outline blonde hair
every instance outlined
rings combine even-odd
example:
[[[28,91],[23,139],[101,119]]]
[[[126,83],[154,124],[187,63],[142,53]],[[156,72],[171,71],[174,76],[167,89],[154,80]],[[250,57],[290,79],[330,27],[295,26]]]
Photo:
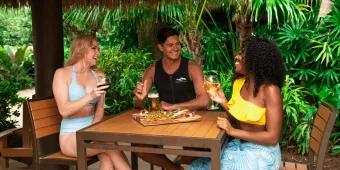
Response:
[[[69,66],[74,64],[84,57],[87,52],[91,49],[94,42],[96,42],[96,37],[88,35],[81,35],[83,36],[78,36],[73,39],[71,44],[71,48],[70,55],[68,60],[65,64],[65,66]]]

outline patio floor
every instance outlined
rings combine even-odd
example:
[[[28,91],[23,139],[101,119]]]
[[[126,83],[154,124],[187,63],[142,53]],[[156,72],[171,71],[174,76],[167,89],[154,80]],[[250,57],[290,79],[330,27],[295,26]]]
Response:
[[[12,169],[19,170],[28,169],[25,164],[22,163],[14,160],[10,160],[9,166],[11,170]],[[140,159],[138,159],[139,170],[149,170],[150,168],[150,164],[149,164],[144,161]],[[89,166],[88,170],[98,170],[99,168],[99,164],[98,162]],[[130,152],[125,152],[125,153],[129,160],[130,163]],[[171,159],[173,159],[177,156],[171,155],[167,156]],[[161,170],[161,168],[159,167],[154,166],[154,170]],[[187,170],[188,168],[188,166],[183,165],[184,169]],[[75,170],[75,167],[73,167],[69,169]],[[1,166],[1,161],[0,164]]]

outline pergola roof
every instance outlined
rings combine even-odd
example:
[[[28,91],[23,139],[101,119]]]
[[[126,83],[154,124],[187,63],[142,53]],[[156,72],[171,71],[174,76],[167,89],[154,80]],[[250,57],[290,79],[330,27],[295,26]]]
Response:
[[[65,8],[73,7],[92,6],[101,6],[110,8],[114,8],[120,6],[130,6],[143,3],[144,4],[154,4],[161,1],[168,2],[181,1],[179,0],[61,0],[62,2],[62,6]],[[31,3],[32,0],[0,0],[0,6],[11,7],[15,8],[20,6],[32,4]]]

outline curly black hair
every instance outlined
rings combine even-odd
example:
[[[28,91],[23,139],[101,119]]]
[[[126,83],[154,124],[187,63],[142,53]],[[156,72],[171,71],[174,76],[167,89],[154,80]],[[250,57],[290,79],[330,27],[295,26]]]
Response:
[[[250,39],[246,40],[244,44],[244,49],[240,51],[243,54],[245,62],[245,71],[246,75],[250,75],[254,76],[255,80],[255,85],[254,96],[256,96],[258,92],[259,88],[262,84],[272,84],[276,85],[280,88],[283,86],[285,75],[284,65],[280,50],[275,43],[270,41],[266,39],[251,37]]]

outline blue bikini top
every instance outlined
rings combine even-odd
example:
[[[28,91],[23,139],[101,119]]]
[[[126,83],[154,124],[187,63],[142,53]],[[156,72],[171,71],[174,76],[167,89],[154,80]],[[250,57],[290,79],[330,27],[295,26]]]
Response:
[[[78,100],[86,95],[85,89],[77,83],[77,74],[75,70],[75,68],[73,65],[72,70],[72,78],[71,83],[69,87],[68,94],[69,92],[69,100],[72,101]],[[98,98],[96,98],[92,100],[87,104],[93,106],[97,104],[98,100]],[[91,70],[92,73],[94,77],[98,80],[98,78],[96,72],[93,70]]]

